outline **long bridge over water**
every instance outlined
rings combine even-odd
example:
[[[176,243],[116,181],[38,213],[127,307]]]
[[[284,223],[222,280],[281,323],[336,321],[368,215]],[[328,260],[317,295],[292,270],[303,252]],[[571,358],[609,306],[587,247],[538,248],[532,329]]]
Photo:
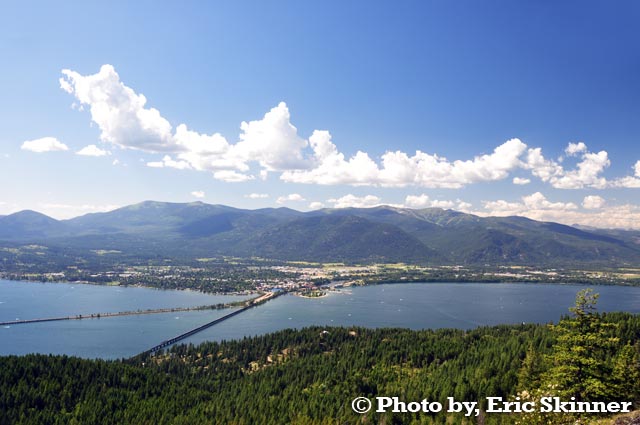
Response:
[[[43,318],[30,319],[7,321],[1,321],[0,326],[7,326],[23,324],[28,324],[46,322],[69,320],[97,319],[104,318],[137,315],[182,312],[220,309],[233,307],[233,304],[220,304],[216,305],[208,305],[189,307],[181,307],[152,309],[140,310],[117,312],[82,314],[67,316]]]
[[[111,313],[100,313],[94,314],[32,319],[8,321],[0,322],[0,326],[9,326],[19,324],[26,324],[57,321],[89,319],[113,317],[144,314],[150,314],[191,311],[213,309],[229,308],[235,305],[225,304],[223,305],[218,305],[191,307],[183,307],[156,309],[142,310]],[[166,340],[148,350],[144,351],[140,355],[152,354],[175,343],[187,338],[201,331],[241,313],[251,308],[261,304],[286,292],[269,292],[258,297],[245,302],[242,307],[212,321],[174,337]]]
[[[139,354],[141,356],[154,353],[160,350],[176,343],[206,329],[256,306],[261,304],[284,293],[285,292],[269,292],[255,299],[249,300],[244,307],[227,314],[212,321],[186,332],[172,338],[166,340],[146,351]]]

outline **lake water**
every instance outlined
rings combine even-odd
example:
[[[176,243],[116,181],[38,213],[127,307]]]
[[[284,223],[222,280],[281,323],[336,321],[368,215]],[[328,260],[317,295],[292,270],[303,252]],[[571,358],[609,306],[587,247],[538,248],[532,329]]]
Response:
[[[6,326],[0,327],[0,355],[12,354],[43,353],[66,354],[90,358],[118,358],[131,356],[148,349],[162,341],[206,323],[231,311],[231,309],[137,315],[96,319],[70,320]],[[230,302],[249,298],[244,296],[210,295],[192,291],[159,290],[148,288],[103,286],[76,284],[19,282],[0,280],[0,321],[23,319],[70,316],[74,315],[178,307],[187,307]]]
[[[183,341],[194,344],[208,340],[232,339],[267,333],[290,327],[297,328],[314,325],[385,327],[399,327],[415,329],[450,327],[466,329],[504,323],[544,323],[558,320],[574,302],[576,293],[586,287],[574,285],[436,283],[392,284],[349,288],[322,298],[306,298],[284,295],[214,326]],[[162,341],[219,317],[231,310],[214,310],[28,324],[0,328],[0,354],[23,354],[33,352],[67,354],[85,357],[117,358],[135,355]],[[188,291],[164,291],[146,288],[126,288],[65,284],[41,284],[0,281],[0,321],[75,314],[211,304],[236,300],[242,297],[209,295]],[[595,286],[595,291],[601,293],[597,308],[601,311],[624,311],[640,313],[640,287]]]

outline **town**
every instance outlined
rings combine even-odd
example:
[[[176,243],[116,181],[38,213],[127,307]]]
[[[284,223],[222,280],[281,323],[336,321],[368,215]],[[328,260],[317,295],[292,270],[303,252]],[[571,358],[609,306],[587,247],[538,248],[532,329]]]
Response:
[[[430,266],[399,263],[359,264],[299,262],[287,262],[258,258],[221,257],[217,258],[202,258],[180,264],[159,262],[146,264],[129,264],[116,262],[102,266],[87,267],[79,264],[49,271],[31,270],[27,267],[0,272],[0,278],[16,280],[47,282],[68,282],[120,286],[145,286],[166,289],[187,289],[210,293],[229,293],[244,294],[258,291],[262,292],[277,289],[305,294],[309,296],[321,296],[323,288],[400,282],[404,283],[413,282],[554,283],[616,285],[640,285],[640,268],[619,268],[604,270],[537,268],[529,266],[488,266],[484,267],[457,265]]]

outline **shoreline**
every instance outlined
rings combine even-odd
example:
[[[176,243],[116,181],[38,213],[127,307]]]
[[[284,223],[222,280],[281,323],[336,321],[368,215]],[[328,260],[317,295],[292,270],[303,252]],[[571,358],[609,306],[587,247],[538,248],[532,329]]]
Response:
[[[123,288],[137,288],[152,289],[160,291],[183,291],[192,292],[205,295],[220,296],[249,296],[261,293],[258,290],[254,291],[240,292],[236,291],[224,292],[208,292],[190,288],[183,288],[179,287],[173,288],[161,288],[153,286],[141,284],[116,285],[99,283],[87,281],[64,281],[50,280],[46,281],[17,279],[11,279],[0,277],[0,281],[5,280],[3,281],[31,284],[52,284],[75,285],[87,285],[104,287]]]
[[[508,284],[549,285],[595,286],[640,287],[639,284],[620,282],[583,282],[524,280],[486,280],[482,281],[474,280],[459,280],[443,279],[441,280],[396,280],[368,281],[362,284],[344,286],[344,288],[392,284]],[[183,291],[192,292],[205,295],[220,296],[250,296],[260,293],[260,290],[252,291],[209,292],[186,287],[162,288],[154,286],[141,284],[116,285],[105,283],[99,283],[87,281],[67,281],[49,280],[45,281],[21,279],[8,279],[0,276],[0,280],[4,280],[9,282],[47,284],[85,285],[120,288],[138,288],[151,289],[161,291]],[[293,294],[305,298],[325,298],[328,294],[316,297],[311,297],[297,294]]]

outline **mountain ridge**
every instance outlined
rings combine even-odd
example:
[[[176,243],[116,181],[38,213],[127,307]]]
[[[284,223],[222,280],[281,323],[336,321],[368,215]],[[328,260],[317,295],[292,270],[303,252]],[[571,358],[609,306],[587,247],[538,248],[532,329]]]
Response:
[[[543,222],[521,217],[482,217],[457,211],[438,208],[413,209],[384,206],[364,208],[325,209],[303,212],[287,208],[266,208],[251,210],[201,202],[179,203],[145,201],[107,212],[93,213],[65,220],[57,220],[40,213],[27,210],[0,217],[0,242],[35,243],[56,248],[132,250],[170,257],[189,257],[227,255],[247,257],[254,256],[282,260],[362,262],[401,262],[435,264],[515,264],[560,265],[567,263],[620,265],[636,265],[640,263],[640,232],[617,230],[579,228],[552,222]]]

